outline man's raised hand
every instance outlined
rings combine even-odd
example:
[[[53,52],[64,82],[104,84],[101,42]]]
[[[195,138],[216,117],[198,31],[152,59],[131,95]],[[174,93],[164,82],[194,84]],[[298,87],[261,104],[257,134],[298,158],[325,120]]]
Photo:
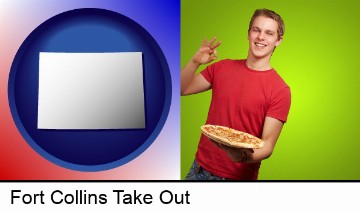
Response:
[[[217,58],[218,57],[216,49],[222,43],[223,42],[219,41],[216,42],[217,38],[215,36],[211,41],[207,42],[206,38],[204,39],[202,44],[198,51],[197,51],[192,59],[194,63],[202,64],[206,64],[211,62]]]

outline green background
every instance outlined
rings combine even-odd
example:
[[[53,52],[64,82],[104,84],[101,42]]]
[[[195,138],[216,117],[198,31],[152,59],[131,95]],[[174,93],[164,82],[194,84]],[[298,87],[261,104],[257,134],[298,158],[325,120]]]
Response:
[[[271,64],[289,85],[292,92],[292,103],[288,119],[279,138],[273,154],[269,159],[263,161],[260,169],[259,180],[360,180],[360,162],[359,113],[360,102],[359,95],[360,85],[359,81],[360,73],[360,1],[343,0],[339,1],[314,1],[248,0],[244,1],[238,0],[207,1],[203,0],[181,0],[181,67],[185,65],[197,50],[205,37],[209,39],[216,35],[224,43],[218,48],[219,60],[226,58],[238,59],[246,58],[248,49],[247,30],[250,19],[255,9],[260,8],[267,8],[275,11],[281,15],[285,23],[285,32],[283,42],[276,50],[272,57]],[[200,135],[200,126],[205,124],[211,96],[211,90],[204,93],[181,97],[181,178],[185,177],[194,158]]]

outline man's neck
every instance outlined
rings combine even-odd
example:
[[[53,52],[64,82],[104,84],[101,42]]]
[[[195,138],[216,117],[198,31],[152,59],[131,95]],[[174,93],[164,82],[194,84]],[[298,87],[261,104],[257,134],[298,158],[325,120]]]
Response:
[[[246,65],[251,69],[259,71],[263,71],[271,69],[270,60],[271,59],[266,57],[264,58],[256,58],[249,56],[248,57],[246,61]]]

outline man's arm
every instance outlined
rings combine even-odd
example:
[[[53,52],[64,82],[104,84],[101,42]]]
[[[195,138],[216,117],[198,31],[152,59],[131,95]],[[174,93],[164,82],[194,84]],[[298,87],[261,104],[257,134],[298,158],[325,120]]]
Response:
[[[201,64],[195,64],[194,62],[190,61],[181,71],[181,94],[182,96],[199,93],[207,90],[210,89],[211,85],[203,76],[201,73],[195,74],[196,71],[200,65]]]
[[[200,48],[193,57],[188,63],[181,71],[181,95],[186,95],[198,93],[210,89],[211,85],[201,74],[195,74],[196,70],[198,69],[201,64],[205,64],[209,63],[217,58],[217,53],[215,49],[222,43],[220,42],[215,43],[216,39],[217,38],[213,38],[210,42],[207,42],[205,38]]]
[[[262,139],[265,143],[263,148],[254,150],[250,149],[240,149],[227,146],[223,145],[217,145],[221,148],[224,149],[232,161],[239,162],[243,160],[246,155],[246,161],[244,162],[251,163],[258,162],[262,160],[266,159],[270,157],[272,153],[283,126],[283,122],[277,119],[270,117],[265,117],[264,127],[263,128]]]
[[[249,156],[248,162],[256,162],[269,158],[273,152],[275,145],[283,127],[283,122],[277,119],[270,117],[265,117],[265,121],[262,134],[262,138],[261,138],[265,143],[264,147],[260,149],[255,150],[254,153]]]

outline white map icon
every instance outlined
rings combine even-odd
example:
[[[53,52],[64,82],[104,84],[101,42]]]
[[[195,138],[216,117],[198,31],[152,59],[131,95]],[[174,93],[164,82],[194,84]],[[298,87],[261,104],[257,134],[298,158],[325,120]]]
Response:
[[[38,108],[38,129],[126,129],[145,128],[145,113],[144,96],[143,73],[142,52],[87,53],[70,53],[40,52],[39,61],[39,85]]]

